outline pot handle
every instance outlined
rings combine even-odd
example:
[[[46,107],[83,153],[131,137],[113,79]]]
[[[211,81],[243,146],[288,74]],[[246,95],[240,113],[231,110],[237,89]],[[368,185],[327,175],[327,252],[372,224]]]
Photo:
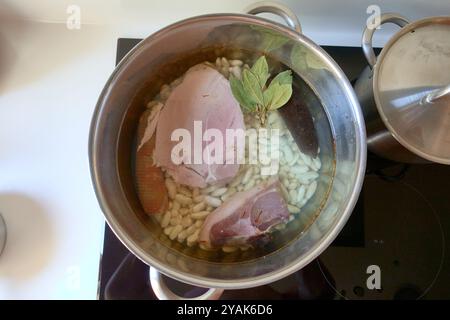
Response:
[[[193,298],[188,298],[182,297],[172,292],[167,286],[164,281],[160,272],[156,269],[150,266],[149,274],[150,276],[150,282],[152,289],[156,296],[160,300],[218,300],[222,294],[224,290],[217,288],[209,288],[208,291],[201,295]]]
[[[401,27],[403,27],[409,23],[407,19],[395,13],[386,13],[381,15],[379,24],[376,24],[374,27],[370,28],[366,25],[366,27],[363,32],[362,41],[362,48],[365,56],[371,68],[375,67],[376,61],[376,56],[373,49],[372,45],[372,41],[373,35],[376,29],[383,24],[388,23],[393,23]]]
[[[301,34],[302,30],[301,25],[295,13],[289,8],[283,4],[269,1],[260,1],[262,2],[257,2],[247,7],[244,11],[248,14],[253,14],[255,15],[261,13],[271,13],[279,16],[284,19],[287,25],[296,31]]]

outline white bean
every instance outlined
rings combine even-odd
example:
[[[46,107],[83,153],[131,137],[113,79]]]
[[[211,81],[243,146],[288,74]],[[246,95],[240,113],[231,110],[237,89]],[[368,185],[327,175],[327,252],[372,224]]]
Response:
[[[186,208],[183,208],[179,209],[180,216],[181,215],[183,216],[189,213],[190,211],[190,210]]]
[[[164,216],[161,223],[161,227],[164,228],[168,226],[170,222],[171,218],[171,212],[169,211],[167,211]]]
[[[201,190],[201,193],[204,194],[208,194],[216,190],[217,188],[218,190],[218,185],[212,185],[206,188]]]
[[[168,236],[169,236],[172,231],[173,227],[174,228],[173,226],[168,226],[170,227],[166,227],[164,230],[164,234]]]
[[[211,193],[211,196],[215,197],[219,197],[226,193],[227,192],[227,188],[223,187],[224,188],[220,188],[215,190]]]
[[[289,202],[291,203],[295,203],[296,202],[297,194],[296,190],[290,190],[289,193],[289,200],[290,198]]]
[[[185,230],[185,231],[187,235],[188,236],[192,234],[198,229],[196,225],[194,224],[192,225]]]
[[[176,186],[174,181],[169,178],[165,180],[165,183],[168,193],[170,199],[174,199],[176,195]]]
[[[180,225],[178,225],[174,227],[171,232],[169,236],[170,239],[173,240],[175,239],[182,230],[182,226]]]
[[[190,226],[190,224],[191,226],[193,222],[191,218],[192,217],[187,216],[185,217],[181,220],[181,226],[184,228],[186,228]]]
[[[308,200],[312,197],[316,190],[317,186],[317,181],[313,181],[309,186],[306,192],[306,199],[308,199]]]
[[[301,152],[300,153],[300,158],[302,159],[303,163],[309,167],[311,166],[312,161],[310,157]]]
[[[316,171],[319,171],[321,167],[321,163],[320,158],[317,157],[312,160],[312,164],[314,168],[312,168]]]
[[[180,215],[179,211],[174,209],[171,210],[171,215],[172,217],[176,217]]]
[[[205,209],[206,205],[204,202],[201,202],[199,203],[194,206],[193,205],[192,212],[196,213],[194,212],[198,212],[201,211]]]
[[[170,202],[173,203],[172,209],[176,211],[180,210],[181,207],[179,202]]]
[[[292,190],[297,189],[298,185],[297,182],[293,181],[295,182],[291,182],[288,187],[289,190]]]
[[[300,156],[299,152],[295,152],[294,156],[292,160],[292,161],[289,162],[289,166],[293,166],[297,161],[300,157]]]
[[[173,226],[179,225],[181,222],[181,217],[173,217],[170,221],[170,225]]]
[[[199,230],[196,231],[191,235],[187,238],[187,242],[188,246],[192,246],[196,241],[197,243],[199,232]]]
[[[222,57],[221,62],[222,66],[225,68],[229,68],[230,65],[229,64],[228,60],[224,57]]]
[[[311,180],[317,179],[319,175],[317,172],[313,171],[308,171],[308,172],[303,174],[302,176],[304,179]]]
[[[282,148],[282,152],[283,152],[286,163],[290,164],[293,161],[294,157],[293,153],[289,146],[287,145],[283,145]]]
[[[194,202],[197,203],[199,203],[203,201],[204,200],[204,196],[202,195],[198,195],[200,196],[196,196],[194,199]]]
[[[203,221],[199,220],[197,222],[196,220],[195,226],[198,228],[202,227],[203,223]]]
[[[240,67],[244,64],[243,63],[241,60],[237,60],[238,59],[234,60],[229,60],[229,63],[232,64],[230,65],[234,67],[236,66]]]
[[[237,66],[233,66],[235,67],[230,67],[229,70],[236,78],[241,79],[241,69]]]
[[[184,230],[182,231],[178,234],[177,240],[180,242],[183,242],[188,236],[187,230]]]
[[[180,193],[190,198],[192,197],[192,194],[190,190],[189,191],[186,187],[180,186],[182,187],[178,188],[178,193]]]
[[[191,214],[191,218],[197,220],[206,218],[209,214],[211,212],[207,211],[199,211],[201,212],[196,212]]]
[[[219,199],[211,196],[206,196],[205,199],[206,203],[212,206],[213,207],[219,207],[221,204],[223,202]]]
[[[225,194],[223,194],[221,198],[222,198],[223,201],[225,201],[224,198],[227,198],[234,194],[236,192],[236,188],[232,187],[230,187]]]
[[[298,177],[298,181],[302,184],[309,184],[311,181],[312,180],[317,178],[319,174],[313,171],[309,171],[303,174]]]
[[[308,167],[304,165],[295,165],[290,168],[290,172],[291,172],[296,175],[302,174],[308,172]]]
[[[296,200],[297,203],[301,203],[301,202],[303,199],[305,195],[306,189],[307,188],[303,185],[301,185],[298,191],[297,197]]]
[[[299,209],[298,207],[294,205],[288,204],[287,207],[289,212],[294,214],[299,212],[300,211],[300,207]]]
[[[182,205],[188,205],[192,203],[192,199],[182,194],[177,194],[175,197],[175,201],[179,202]]]
[[[222,249],[223,252],[228,253],[234,252],[239,248],[232,246],[223,246]]]
[[[229,73],[229,67],[225,66],[223,66],[220,71],[226,79],[227,77],[228,79]]]
[[[281,183],[280,188],[283,194],[285,200],[288,201],[289,199],[289,194],[284,185],[282,184]]]

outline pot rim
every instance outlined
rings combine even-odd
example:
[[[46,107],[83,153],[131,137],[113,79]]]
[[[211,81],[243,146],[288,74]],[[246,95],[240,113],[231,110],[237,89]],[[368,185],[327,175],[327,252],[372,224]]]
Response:
[[[393,126],[391,125],[381,107],[381,100],[380,102],[378,83],[380,69],[386,55],[389,50],[399,38],[417,28],[434,23],[440,23],[444,21],[450,24],[450,16],[434,16],[430,17],[427,17],[410,23],[403,27],[393,35],[382,49],[376,60],[376,62],[373,68],[373,76],[372,87],[375,103],[378,113],[384,124],[396,141],[402,145],[405,148],[414,154],[424,159],[437,163],[450,165],[450,159],[444,157],[434,156],[420,150],[411,145],[404,139],[396,133]]]
[[[171,24],[157,31],[144,39],[125,55],[123,59],[119,62],[108,79],[99,97],[94,111],[89,133],[89,159],[92,183],[101,209],[108,224],[120,241],[134,254],[145,263],[157,269],[162,273],[177,280],[196,286],[229,289],[240,289],[264,285],[283,278],[299,270],[316,258],[329,246],[339,233],[347,221],[358,199],[362,187],[366,165],[366,133],[364,121],[361,109],[355,93],[349,81],[339,66],[323,49],[308,38],[292,29],[270,20],[252,15],[232,13],[216,13],[191,17]],[[294,260],[280,269],[265,274],[238,280],[219,280],[201,276],[196,276],[180,271],[173,267],[163,265],[143,250],[130,239],[117,222],[108,206],[99,182],[97,167],[96,151],[98,142],[96,138],[99,118],[102,102],[110,88],[111,83],[127,60],[146,42],[156,38],[176,28],[195,22],[213,20],[219,18],[227,19],[233,21],[260,25],[284,34],[295,41],[303,43],[311,48],[314,52],[328,63],[330,72],[342,83],[342,88],[347,94],[349,100],[354,107],[353,109],[355,130],[355,162],[359,164],[355,178],[355,183],[350,196],[345,199],[344,208],[330,229],[312,248],[303,258]]]

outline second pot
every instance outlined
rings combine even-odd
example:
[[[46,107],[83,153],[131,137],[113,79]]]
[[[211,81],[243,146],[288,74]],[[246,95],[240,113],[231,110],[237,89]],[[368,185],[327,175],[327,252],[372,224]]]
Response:
[[[450,35],[450,17],[432,17],[409,23],[407,19],[397,14],[388,13],[382,15],[379,24],[373,28],[366,27],[363,34],[362,47],[369,65],[360,76],[355,85],[355,90],[362,108],[366,124],[368,149],[380,156],[397,162],[414,163],[436,162],[450,165],[450,99],[449,95],[450,89],[450,43],[447,39]],[[377,26],[386,23],[393,23],[403,28],[389,40],[380,55],[376,58],[372,45],[372,38]]]

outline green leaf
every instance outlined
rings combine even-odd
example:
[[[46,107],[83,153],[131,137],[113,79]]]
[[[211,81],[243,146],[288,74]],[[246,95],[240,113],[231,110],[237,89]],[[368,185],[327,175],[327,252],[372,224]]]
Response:
[[[269,109],[269,107],[273,98],[274,94],[277,89],[277,85],[279,88],[279,84],[278,83],[274,83],[272,82],[270,86],[263,92],[264,104],[265,108],[268,109]]]
[[[285,37],[275,36],[271,34],[264,34],[262,43],[261,47],[263,48],[263,51],[270,52],[275,50],[281,47],[288,42],[289,39]]]
[[[258,79],[261,87],[262,89],[270,75],[269,74],[267,61],[265,57],[266,56],[261,56],[254,64],[250,70]]]
[[[256,75],[255,75],[249,70],[243,70],[242,75],[242,80],[243,88],[245,92],[251,100],[257,104],[262,105],[263,105],[263,95],[262,88]]]
[[[231,92],[232,90],[233,95],[241,106],[244,111],[246,112],[250,112],[256,110],[256,104],[250,99],[249,98],[245,91],[242,83],[239,79],[232,75],[231,75],[229,80],[230,82]]]
[[[281,107],[287,103],[291,97],[292,93],[292,84],[281,84],[278,82],[272,82],[264,93],[265,98],[270,100],[265,100],[266,104],[266,110],[275,110]]]
[[[280,84],[281,85],[287,84],[292,85],[292,74],[291,70],[287,70],[278,74],[277,76],[272,79],[271,83],[275,83],[276,82]]]
[[[316,55],[312,54],[303,47],[299,45],[293,47],[291,54],[291,63],[298,69],[306,70],[309,69],[324,69],[323,64]]]
[[[257,25],[251,27],[252,29],[259,33],[260,37],[259,36],[260,41],[257,45],[258,49],[262,51],[268,52],[273,51],[281,47],[290,40],[286,36],[282,35],[278,32],[271,31],[265,27],[255,26]]]

